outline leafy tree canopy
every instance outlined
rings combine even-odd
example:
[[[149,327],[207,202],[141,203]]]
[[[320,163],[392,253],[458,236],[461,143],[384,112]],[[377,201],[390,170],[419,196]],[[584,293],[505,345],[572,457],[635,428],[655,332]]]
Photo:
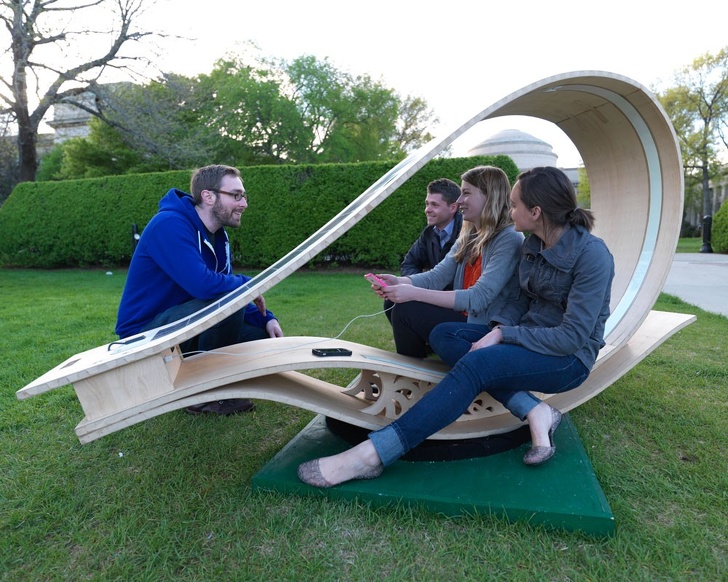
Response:
[[[675,73],[674,85],[657,95],[673,124],[680,144],[685,174],[686,194],[697,191],[702,192],[703,211],[704,215],[712,214],[709,180],[719,177],[728,145],[726,138],[728,126],[728,46],[715,55],[705,54]]]
[[[421,98],[400,96],[392,89],[366,75],[355,77],[334,67],[327,59],[320,60],[312,56],[303,56],[290,61],[228,57],[218,61],[210,73],[191,78],[171,74],[145,85],[122,84],[104,87],[98,99],[101,115],[107,126],[94,122],[85,146],[76,141],[63,146],[61,169],[51,173],[55,179],[86,176],[94,172],[122,173],[147,169],[182,169],[214,162],[241,166],[288,163],[335,163],[402,159],[406,153],[431,139],[426,127],[438,121]],[[89,156],[92,146],[97,152]]]

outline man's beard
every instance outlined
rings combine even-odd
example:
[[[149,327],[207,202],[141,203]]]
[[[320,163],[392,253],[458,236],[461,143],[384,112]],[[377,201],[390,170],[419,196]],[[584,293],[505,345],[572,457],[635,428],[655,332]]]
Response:
[[[223,226],[227,226],[237,228],[240,224],[240,215],[237,214],[237,210],[228,209],[224,208],[219,198],[218,197],[212,209],[212,214],[216,221]]]

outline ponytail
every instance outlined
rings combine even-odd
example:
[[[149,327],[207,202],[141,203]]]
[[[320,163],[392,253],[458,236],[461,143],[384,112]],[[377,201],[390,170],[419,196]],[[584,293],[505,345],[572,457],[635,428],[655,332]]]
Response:
[[[561,227],[567,224],[571,226],[580,226],[591,231],[595,221],[592,211],[586,209],[578,208],[576,194],[574,186],[564,172],[554,167],[536,167],[521,173],[518,177],[522,202],[529,208],[540,207],[542,215],[545,219],[545,228],[549,229]]]
[[[579,208],[577,207],[567,213],[566,218],[568,223],[572,226],[581,226],[591,232],[595,222],[595,218],[593,213],[591,210]]]

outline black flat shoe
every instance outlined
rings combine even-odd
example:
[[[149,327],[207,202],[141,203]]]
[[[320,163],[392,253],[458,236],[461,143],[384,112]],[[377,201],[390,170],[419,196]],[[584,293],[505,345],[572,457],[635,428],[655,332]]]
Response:
[[[189,414],[197,415],[202,414],[212,414],[224,416],[228,416],[250,412],[254,410],[255,405],[251,400],[245,399],[229,399],[225,400],[215,401],[187,407],[185,411]]]
[[[524,456],[523,459],[524,464],[529,465],[538,465],[550,459],[555,454],[556,450],[553,441],[553,434],[558,427],[562,419],[562,415],[560,411],[550,406],[549,406],[552,417],[552,423],[548,433],[550,446],[535,446],[531,447]]]

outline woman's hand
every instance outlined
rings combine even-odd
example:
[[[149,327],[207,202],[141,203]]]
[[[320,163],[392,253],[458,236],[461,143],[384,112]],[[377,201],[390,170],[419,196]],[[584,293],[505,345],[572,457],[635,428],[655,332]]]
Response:
[[[478,341],[473,343],[471,347],[470,351],[474,351],[480,349],[496,345],[502,342],[503,337],[502,332],[500,326],[497,326]]]
[[[371,288],[380,298],[385,299],[389,298],[385,291],[387,288],[398,285],[401,282],[399,277],[389,274],[377,274],[377,277],[386,283],[386,287],[383,287],[375,283],[372,283]]]
[[[388,285],[397,285],[401,283],[400,279],[405,279],[389,274],[382,274],[377,276],[384,281]]]
[[[414,300],[417,292],[418,288],[410,284],[397,284],[393,285],[389,285],[386,287],[381,289],[382,293],[380,296],[385,299],[388,299],[395,303],[401,303]]]

